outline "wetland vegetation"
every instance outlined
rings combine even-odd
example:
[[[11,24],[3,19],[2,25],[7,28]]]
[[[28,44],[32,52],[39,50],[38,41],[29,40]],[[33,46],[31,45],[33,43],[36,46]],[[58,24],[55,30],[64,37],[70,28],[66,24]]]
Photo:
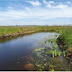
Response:
[[[41,44],[40,45],[41,47],[34,50],[35,63],[37,70],[44,71],[42,70],[53,71],[60,71],[58,70],[63,71],[65,71],[68,70],[66,71],[70,70],[70,64],[65,64],[68,62],[64,60],[66,59],[64,59],[65,57],[65,53],[61,51],[57,44],[57,41],[56,40],[59,35],[50,36],[52,35],[49,36],[44,39],[44,41],[40,42]]]
[[[43,41],[41,40],[40,39],[39,46],[35,49],[33,51],[33,59],[31,58],[29,58],[33,60],[34,61],[30,63],[30,62],[27,64],[23,66],[28,69],[28,65],[29,67],[32,66],[35,71],[34,67],[36,67],[36,70],[41,70],[39,71],[46,70],[52,71],[56,70],[55,71],[57,70],[68,71],[72,70],[72,26],[0,26],[0,39],[2,42],[2,39],[14,36],[29,34],[33,33],[42,32],[55,32],[60,34],[56,34],[52,36],[53,35],[46,36]],[[32,70],[32,68],[29,69]]]

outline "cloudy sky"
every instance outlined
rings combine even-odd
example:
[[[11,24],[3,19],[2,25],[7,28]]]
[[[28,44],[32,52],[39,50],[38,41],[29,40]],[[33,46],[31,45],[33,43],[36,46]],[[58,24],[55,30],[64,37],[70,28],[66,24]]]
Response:
[[[72,0],[0,0],[0,25],[61,25],[72,24]]]

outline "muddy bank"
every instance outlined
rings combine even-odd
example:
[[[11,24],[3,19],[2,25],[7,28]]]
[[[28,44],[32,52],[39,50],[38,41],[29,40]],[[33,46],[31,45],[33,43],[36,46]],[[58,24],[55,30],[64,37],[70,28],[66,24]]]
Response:
[[[70,51],[68,46],[67,45],[62,39],[63,38],[59,37],[57,38],[57,42],[62,52],[65,52],[65,57],[70,63],[70,70],[72,70],[72,51]]]
[[[20,32],[7,35],[4,35],[0,36],[0,40],[1,39],[9,37],[12,37],[22,35],[30,34],[35,33],[40,31],[30,31],[21,33]]]
[[[19,31],[16,33],[8,34],[4,34],[0,36],[0,40],[1,39],[9,37],[12,37],[21,35],[25,35],[34,33],[41,32],[57,32],[55,30],[51,29],[50,30],[46,29],[40,29],[42,30],[37,30],[25,32],[19,32]]]
[[[58,37],[57,40],[57,42],[61,50],[62,51],[66,50],[68,48],[67,44],[63,41],[61,37]]]

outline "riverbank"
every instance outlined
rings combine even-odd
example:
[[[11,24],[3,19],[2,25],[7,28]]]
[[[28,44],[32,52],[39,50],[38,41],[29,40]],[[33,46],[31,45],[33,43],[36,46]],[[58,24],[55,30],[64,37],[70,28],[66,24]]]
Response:
[[[71,47],[72,45],[72,26],[0,26],[0,38],[2,39],[3,38],[15,36],[29,34],[39,32],[56,32],[60,34],[59,39],[61,39],[62,43],[64,43],[69,47]]]
[[[68,51],[66,52],[72,55],[72,26],[0,26],[0,39],[6,38],[7,37],[11,37],[20,35],[24,35],[38,32],[55,32],[60,33],[60,35],[58,39],[59,41],[59,45],[62,51],[65,51],[63,50]]]
[[[34,27],[27,27],[23,26],[25,27],[21,26],[1,26],[0,29],[0,39],[8,37],[11,37],[20,35],[24,34],[22,35],[27,34],[38,32],[37,31],[37,29],[36,31]]]
[[[3,38],[15,36],[24,34],[28,34],[38,32],[56,32],[61,33],[62,29],[63,31],[64,26],[0,26],[0,38]]]
[[[71,47],[72,45],[72,26],[0,26],[0,38],[3,38],[15,36],[25,34],[23,35],[28,34],[39,32],[55,32],[60,33],[60,36],[59,37],[62,41],[64,43],[69,47]]]
[[[1,40],[5,38],[8,38],[9,37],[19,36],[19,35],[26,35],[26,34],[36,33],[36,32],[56,32],[60,34],[59,38],[57,39],[58,40],[58,43],[62,52],[65,53],[65,58],[67,58],[70,62],[71,64],[72,65],[72,26],[0,26],[0,38]],[[72,66],[71,67],[72,67]],[[72,69],[72,68],[71,69]]]
[[[65,53],[65,58],[69,60],[71,65],[70,68],[71,66],[71,71],[72,69],[72,27],[66,27],[66,29],[65,27],[57,40],[59,46],[61,50],[61,51]]]

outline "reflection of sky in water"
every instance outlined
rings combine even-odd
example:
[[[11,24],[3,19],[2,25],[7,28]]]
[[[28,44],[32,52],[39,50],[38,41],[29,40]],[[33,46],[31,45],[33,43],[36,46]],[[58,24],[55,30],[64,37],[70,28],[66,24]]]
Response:
[[[49,36],[52,35],[52,36],[58,34],[56,33],[50,33],[44,32],[46,33],[37,33],[29,35],[22,36],[15,39],[13,39],[6,41],[2,43],[0,43],[0,70],[3,69],[16,69],[14,68],[19,69],[24,69],[24,64],[28,61],[24,59],[25,60],[21,60],[25,57],[27,56],[31,56],[32,54],[33,49],[38,48],[38,45],[39,41],[43,40],[44,38]],[[17,63],[18,59],[20,63],[18,65]],[[20,57],[24,57],[23,58],[22,58]]]

